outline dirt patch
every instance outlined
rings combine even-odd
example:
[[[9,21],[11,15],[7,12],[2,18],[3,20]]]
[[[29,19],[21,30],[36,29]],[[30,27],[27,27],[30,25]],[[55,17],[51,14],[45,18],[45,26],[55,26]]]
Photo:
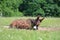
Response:
[[[43,27],[39,27],[38,30],[47,31],[60,31],[60,27],[47,27],[49,28]]]
[[[38,27],[38,30],[47,31],[60,31],[60,27]],[[6,28],[9,29],[9,26],[5,26],[2,28]]]

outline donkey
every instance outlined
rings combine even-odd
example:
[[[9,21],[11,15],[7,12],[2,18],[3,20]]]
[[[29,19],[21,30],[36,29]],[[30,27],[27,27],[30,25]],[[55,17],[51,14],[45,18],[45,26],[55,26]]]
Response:
[[[36,19],[25,19],[27,20],[20,19],[13,21],[10,25],[11,29],[12,27],[15,28],[26,29],[38,29],[39,24],[41,23],[44,18],[41,18],[41,20],[39,15]]]
[[[12,27],[15,28],[26,29],[30,29],[31,27],[31,20],[29,19],[25,20],[27,19],[22,20],[24,19],[20,19],[13,21],[10,25],[11,29]]]

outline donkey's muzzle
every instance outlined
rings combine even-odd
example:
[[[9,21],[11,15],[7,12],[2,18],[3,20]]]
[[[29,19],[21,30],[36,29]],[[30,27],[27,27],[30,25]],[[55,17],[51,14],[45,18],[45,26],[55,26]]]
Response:
[[[36,26],[34,26],[33,29],[36,30],[39,28]]]

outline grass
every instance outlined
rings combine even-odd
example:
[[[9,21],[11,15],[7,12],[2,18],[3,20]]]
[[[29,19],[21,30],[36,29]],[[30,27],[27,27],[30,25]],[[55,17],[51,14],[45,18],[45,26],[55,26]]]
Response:
[[[1,30],[0,28],[0,40],[60,40],[60,31],[41,31],[35,30],[37,31],[31,30],[23,30],[11,29],[7,29]]]
[[[27,19],[32,17],[21,17],[23,18],[19,17],[21,18],[15,17],[10,17],[4,18],[6,17],[0,17],[0,40],[60,40],[60,31],[44,31],[32,30],[27,30],[15,29],[11,29],[3,28],[3,26],[9,25],[12,21],[16,19],[21,19],[19,18],[23,19]],[[42,27],[60,27],[59,23],[60,25],[60,18],[45,18],[41,24],[39,25]],[[34,18],[34,17],[33,16],[33,18]]]
[[[41,24],[42,27],[60,27],[60,18],[45,18]]]
[[[60,27],[60,18],[45,18],[40,25],[42,27]],[[25,19],[32,18],[32,19],[36,17],[19,17],[21,18],[17,17],[0,17],[0,26],[5,26],[10,24],[13,20],[20,19]]]

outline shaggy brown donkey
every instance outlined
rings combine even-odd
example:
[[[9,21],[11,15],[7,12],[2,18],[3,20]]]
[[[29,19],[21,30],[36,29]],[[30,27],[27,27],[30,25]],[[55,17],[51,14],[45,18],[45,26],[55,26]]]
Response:
[[[38,29],[39,24],[41,23],[44,18],[41,18],[40,20],[39,16],[35,19],[25,19],[27,20],[20,19],[13,21],[10,25],[11,29],[12,27],[15,28],[26,29]]]
[[[23,19],[25,20],[21,19],[20,19],[13,21],[10,25],[10,27],[23,29],[30,29],[31,28],[31,24],[32,24],[30,19]]]

